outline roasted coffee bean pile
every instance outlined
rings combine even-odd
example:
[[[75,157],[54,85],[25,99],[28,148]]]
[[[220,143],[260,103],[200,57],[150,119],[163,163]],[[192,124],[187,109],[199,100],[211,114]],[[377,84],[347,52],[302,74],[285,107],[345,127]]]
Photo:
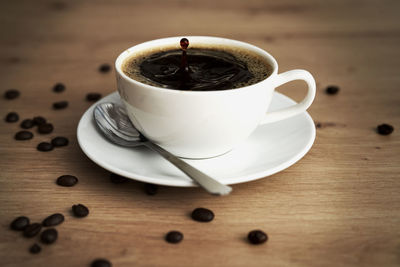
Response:
[[[21,231],[24,237],[28,238],[32,238],[38,235],[44,227],[53,227],[58,225],[64,222],[64,216],[60,213],[56,213],[51,215],[44,219],[42,223],[31,223],[29,218],[25,216],[21,216],[14,219],[10,224],[10,228],[15,231]],[[46,228],[40,235],[41,243],[46,244],[51,244],[55,242],[58,237],[58,231],[54,228]],[[41,252],[41,246],[35,243],[29,248],[30,253],[37,254]]]
[[[41,243],[48,245],[53,244],[58,238],[58,231],[54,228],[49,228],[42,231],[43,227],[54,227],[64,222],[65,218],[61,213],[55,213],[44,219],[42,223],[31,223],[29,218],[25,216],[21,216],[14,219],[10,224],[10,228],[15,231],[20,231],[25,238],[33,238],[39,235]],[[32,139],[35,135],[29,130],[36,126],[38,134],[51,134],[54,130],[54,126],[41,116],[35,116],[37,117],[24,119],[20,124],[20,127],[25,130],[18,131],[14,136],[14,139],[19,141]],[[58,136],[52,139],[51,142],[40,142],[37,146],[37,150],[42,151],[50,151],[57,147],[67,146],[70,142],[66,137]],[[63,175],[58,177],[56,183],[61,186],[70,187],[77,184],[78,180],[75,176],[69,175]],[[86,217],[89,213],[89,209],[82,204],[72,205],[71,211],[74,216],[80,218]],[[8,89],[3,95],[6,100],[12,100],[20,97],[20,92],[15,89]],[[13,123],[18,122],[20,118],[17,112],[12,111],[5,116],[4,121],[8,123]],[[55,110],[65,109],[69,106],[69,102],[65,100],[53,102],[52,107]],[[98,259],[92,262],[91,266],[100,267],[107,267],[112,266],[108,260],[104,259]],[[86,95],[86,100],[90,102],[96,101],[100,99],[103,95],[93,92]],[[57,83],[52,88],[53,93],[61,93],[65,91],[67,87],[62,83]],[[37,254],[41,252],[42,248],[37,242],[29,247],[29,252],[33,254]],[[129,180],[126,177],[114,176],[110,179],[115,183],[121,183]],[[104,64],[99,67],[99,71],[103,73],[109,72],[112,67],[108,64]]]
[[[30,131],[26,130],[37,126],[37,132],[40,134],[50,134],[54,131],[54,127],[52,123],[47,122],[45,118],[41,116],[35,116],[37,117],[24,119],[20,124],[20,127],[25,130],[19,131],[14,135],[14,139],[20,141],[28,140],[32,139],[35,135]],[[55,147],[61,147],[69,145],[69,140],[65,137],[58,136],[52,139],[51,142],[41,142],[36,145],[36,149],[39,151],[44,152],[52,151]],[[15,89],[10,89],[4,92],[4,98],[8,100],[12,100],[17,98],[20,96],[20,92]],[[12,111],[5,116],[4,120],[9,123],[13,123],[18,122],[20,118],[17,112]],[[65,100],[53,102],[52,106],[54,110],[59,110],[67,108],[69,104],[69,102]],[[86,95],[86,100],[90,102],[96,101],[100,99],[102,95],[98,93],[93,92]],[[56,93],[61,93],[66,90],[66,86],[62,83],[57,83],[52,87],[52,91]],[[99,68],[99,72],[107,72],[111,70],[111,66],[108,64],[102,64]]]
[[[25,216],[21,216],[14,219],[10,224],[10,228],[15,231],[21,231],[24,237],[28,238],[32,238],[36,236],[41,232],[40,237],[40,242],[47,245],[55,243],[58,238],[58,231],[53,227],[57,226],[64,222],[65,219],[63,214],[59,213],[55,213],[47,217],[40,223],[30,223],[29,218]],[[86,217],[89,212],[88,208],[81,204],[75,205],[72,208],[74,215],[78,217]],[[36,254],[41,252],[41,247],[36,242],[28,249],[32,254]],[[54,228],[48,228],[42,231],[43,227],[52,227]],[[76,215],[78,212],[79,216]]]
[[[35,116],[37,117],[25,119],[21,122],[20,127],[25,130],[19,131],[14,135],[14,139],[20,141],[28,140],[33,139],[34,135],[31,131],[27,131],[26,129],[30,129],[37,126],[37,132],[40,134],[49,134],[53,132],[54,128],[53,124],[48,123],[46,119],[40,116]],[[52,139],[51,142],[42,142],[37,145],[37,150],[45,152],[50,151],[54,149],[54,147],[60,147],[69,145],[69,140],[65,137],[58,136]],[[6,116],[5,121],[10,122],[15,122],[19,120],[19,116],[16,112],[11,112]]]
[[[37,130],[39,134],[49,134],[53,132],[54,128],[53,124],[48,123],[46,119],[40,116],[38,116],[31,119],[26,119],[21,122],[20,127],[24,129],[29,129],[37,126]],[[54,147],[60,147],[69,145],[69,140],[65,137],[59,136],[52,139],[51,142],[42,142],[37,145],[37,150],[44,152],[50,151],[54,149]],[[32,139],[35,135],[30,131],[25,130],[15,133],[14,139],[19,141]]]

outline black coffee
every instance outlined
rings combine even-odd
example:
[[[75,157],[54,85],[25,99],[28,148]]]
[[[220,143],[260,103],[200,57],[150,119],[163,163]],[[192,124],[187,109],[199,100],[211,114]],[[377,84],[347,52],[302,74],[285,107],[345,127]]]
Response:
[[[256,54],[246,50],[238,48],[226,46],[212,46],[208,47],[195,45],[188,48],[188,41],[184,37],[181,41],[181,49],[174,47],[166,47],[158,49],[153,49],[127,59],[122,66],[122,71],[131,78],[146,84],[171,89],[200,91],[221,90],[232,89],[250,85],[257,83],[267,78],[272,72],[272,68],[266,60]]]

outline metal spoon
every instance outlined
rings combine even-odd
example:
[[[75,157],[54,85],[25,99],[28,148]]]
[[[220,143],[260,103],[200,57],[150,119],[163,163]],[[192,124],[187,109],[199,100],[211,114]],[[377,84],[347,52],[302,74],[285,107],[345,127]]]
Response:
[[[233,191],[231,187],[224,185],[193,167],[164,149],[151,142],[140,133],[133,125],[130,121],[123,107],[120,106],[114,103],[99,103],[94,110],[94,118],[98,127],[105,136],[114,143],[121,146],[132,147],[144,145],[158,153],[196,182],[207,191],[212,194],[219,195],[226,195]]]

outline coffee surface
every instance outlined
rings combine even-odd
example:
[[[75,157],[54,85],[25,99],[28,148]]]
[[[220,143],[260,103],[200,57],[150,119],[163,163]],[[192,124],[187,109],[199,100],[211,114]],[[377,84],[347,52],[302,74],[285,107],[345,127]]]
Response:
[[[187,60],[188,70],[182,69],[182,51],[178,49],[169,49],[162,51],[150,51],[129,58],[122,64],[122,71],[128,76],[133,79],[143,83],[159,87],[181,90],[206,91],[232,89],[251,85],[259,82],[267,78],[272,72],[272,68],[264,59],[257,55],[245,50],[224,48],[194,48],[187,49]]]

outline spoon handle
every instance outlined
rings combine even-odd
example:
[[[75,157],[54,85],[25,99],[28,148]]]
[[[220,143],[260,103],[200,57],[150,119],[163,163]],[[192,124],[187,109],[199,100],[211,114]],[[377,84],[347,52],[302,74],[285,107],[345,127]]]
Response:
[[[225,195],[229,194],[232,190],[231,186],[224,185],[195,168],[188,164],[184,161],[167,151],[155,144],[150,142],[145,142],[145,145],[157,152],[167,160],[174,165],[202,187],[208,192],[212,194],[219,195]]]

